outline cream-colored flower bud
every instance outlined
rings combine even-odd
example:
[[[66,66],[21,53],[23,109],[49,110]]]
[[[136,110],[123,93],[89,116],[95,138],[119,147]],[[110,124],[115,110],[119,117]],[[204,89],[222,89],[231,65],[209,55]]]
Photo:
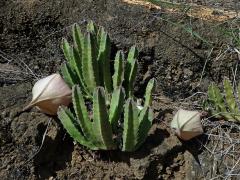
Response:
[[[175,132],[178,137],[183,140],[189,140],[203,133],[203,128],[201,122],[201,113],[197,111],[191,111],[180,109],[173,118],[172,122],[171,123],[171,127]]]
[[[71,90],[59,74],[53,74],[37,81],[34,86],[32,90],[32,96],[33,94],[32,100],[27,107],[23,108],[25,110],[33,106],[37,106],[38,109],[47,114],[52,115],[56,115],[57,113],[58,107],[61,105],[68,106],[71,101]]]

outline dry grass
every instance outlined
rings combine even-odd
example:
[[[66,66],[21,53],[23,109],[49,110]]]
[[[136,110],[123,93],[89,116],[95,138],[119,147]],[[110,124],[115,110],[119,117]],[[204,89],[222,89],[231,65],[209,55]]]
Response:
[[[221,9],[207,7],[194,4],[191,4],[190,10],[187,13],[188,16],[195,18],[199,18],[206,21],[216,21],[221,22],[226,21],[230,19],[235,18],[240,16],[236,11],[225,11]],[[172,6],[168,8],[162,8],[161,5],[157,5],[153,3],[148,2],[145,0],[121,0],[124,2],[129,4],[138,5],[146,7],[150,9],[156,9],[167,12],[168,13],[178,13],[182,11],[180,7],[181,7],[181,4],[179,3],[171,3],[175,6]],[[165,1],[161,1],[163,2],[170,3],[166,1]]]
[[[207,139],[206,143],[201,145],[205,148],[207,153],[207,157],[213,161],[207,166],[212,168],[208,171],[210,172],[206,178],[217,179],[232,179],[240,176],[240,138],[239,140],[240,134],[240,128],[239,124],[234,123],[223,120],[217,121],[213,121],[208,119],[203,119],[202,123],[206,130]]]

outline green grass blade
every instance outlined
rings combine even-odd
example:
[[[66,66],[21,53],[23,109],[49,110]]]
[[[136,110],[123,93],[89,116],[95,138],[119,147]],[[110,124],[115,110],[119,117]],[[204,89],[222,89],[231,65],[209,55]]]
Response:
[[[92,123],[88,116],[88,112],[86,107],[85,104],[82,93],[79,87],[78,86],[74,86],[73,89],[72,97],[73,101],[73,105],[77,119],[78,120],[82,131],[84,136],[85,136],[88,141],[93,142],[94,138],[93,134]]]
[[[102,148],[100,149],[115,149],[116,147],[113,141],[113,136],[110,122],[109,122],[107,109],[106,105],[105,94],[104,89],[101,87],[97,87],[94,92],[93,97],[93,127],[95,135],[95,137],[98,143],[98,146]]]
[[[112,82],[110,70],[110,58],[111,48],[110,39],[108,35],[104,30],[103,28],[100,28],[100,32],[99,47],[98,59],[99,67],[99,74],[103,84],[100,85],[104,86],[108,93],[111,93],[113,88],[112,87]]]
[[[85,146],[93,150],[98,150],[98,148],[94,146],[89,142],[87,141],[79,129],[74,117],[72,113],[65,107],[60,107],[58,111],[58,117],[63,125],[64,127],[72,138],[84,146]]]
[[[147,107],[152,105],[152,94],[155,88],[155,82],[154,78],[152,79],[148,82],[148,84],[146,88],[145,97],[144,107]]]
[[[132,99],[128,99],[126,104],[125,105],[124,109],[124,113],[123,138],[123,145],[122,150],[125,151],[134,151],[136,147],[138,137],[137,139],[137,137],[139,125],[138,116],[138,111],[136,105],[133,101]]]
[[[124,56],[122,51],[118,51],[115,58],[114,65],[114,70],[113,81],[113,85],[114,89],[118,88],[118,87],[122,86],[122,84],[124,80]]]
[[[119,87],[113,91],[112,97],[110,105],[109,114],[109,120],[112,126],[113,132],[115,132],[117,131],[117,127],[118,121],[121,117],[122,112],[124,104],[125,97],[125,93],[123,88],[121,87]]]

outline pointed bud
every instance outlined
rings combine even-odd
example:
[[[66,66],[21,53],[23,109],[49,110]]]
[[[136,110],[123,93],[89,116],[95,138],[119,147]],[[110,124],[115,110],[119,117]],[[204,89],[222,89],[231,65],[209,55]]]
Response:
[[[189,111],[181,109],[180,109],[173,118],[172,122],[171,123],[171,127],[175,132],[178,137],[183,140],[189,140],[203,133],[203,130],[201,122],[201,113],[197,111]]]
[[[57,113],[58,107],[61,105],[68,106],[71,101],[71,90],[59,74],[53,74],[37,81],[34,86],[32,90],[32,94],[33,94],[32,100],[27,107],[23,108],[25,110],[33,106],[37,106],[38,109],[47,114],[52,115],[56,115]]]

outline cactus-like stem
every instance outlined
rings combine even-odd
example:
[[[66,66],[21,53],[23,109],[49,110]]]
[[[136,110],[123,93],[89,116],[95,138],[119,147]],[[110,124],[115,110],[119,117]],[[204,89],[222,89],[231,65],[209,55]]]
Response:
[[[86,108],[82,93],[81,92],[80,88],[78,86],[74,86],[72,90],[73,91],[72,93],[73,105],[78,122],[80,125],[81,129],[83,133],[83,134],[89,142],[93,142],[94,138],[92,134],[93,129],[92,128],[92,123],[88,116],[87,108]]]
[[[66,79],[67,83],[71,83],[70,78],[70,76],[74,84],[79,84],[84,92],[85,95],[88,96],[90,95],[87,90],[83,79],[81,67],[82,63],[80,62],[82,61],[77,48],[75,47],[71,47],[65,38],[64,40],[63,38],[62,47],[64,54],[68,61],[69,67],[67,66],[63,66],[62,69],[63,72],[62,73]],[[75,77],[77,74],[77,77],[75,78],[73,77],[73,73]],[[78,81],[73,81],[73,79],[77,80]],[[72,83],[71,86],[73,85]]]
[[[87,31],[95,35],[97,35],[98,31],[98,29],[92,20],[90,20],[87,25]]]
[[[84,80],[86,83],[88,89],[91,93],[92,94],[94,90],[99,84],[99,79],[98,64],[95,49],[93,48],[94,46],[93,35],[90,33],[88,33],[84,42],[83,53],[82,58],[83,56],[82,62],[83,60],[82,69],[84,76]]]
[[[228,113],[226,108],[225,106],[224,99],[219,89],[216,85],[213,84],[209,86],[208,91],[208,98],[210,102],[211,103],[212,103],[215,108],[217,113],[219,113],[224,117],[229,120],[233,120],[232,116]]]
[[[93,132],[95,135],[96,142],[98,146],[102,149],[114,149],[117,147],[116,146],[113,141],[113,136],[110,122],[109,122],[107,109],[106,105],[105,94],[104,89],[101,87],[97,87],[94,92],[93,95],[93,127],[94,131]]]
[[[237,103],[236,102],[236,96],[235,98],[233,88],[229,80],[228,79],[224,79],[224,84],[225,96],[226,102],[228,106],[230,113],[232,113],[232,116],[236,118],[236,120],[240,121],[240,116],[239,116],[240,114]]]
[[[62,49],[64,53],[64,57],[65,56],[67,60],[70,65],[70,66],[73,70],[75,67],[73,66],[75,66],[73,54],[73,48],[69,45],[68,41],[64,38],[63,37],[62,44]]]
[[[77,84],[79,80],[77,77],[76,73],[72,70],[73,69],[69,67],[68,64],[63,64],[61,67],[61,73],[63,78],[67,84],[71,87],[75,84]]]
[[[118,51],[115,57],[114,68],[114,73],[111,78],[110,65],[110,60],[111,46],[109,37],[103,28],[97,28],[91,20],[87,26],[87,35],[82,34],[80,27],[75,23],[72,30],[73,34],[73,46],[69,45],[68,40],[63,39],[62,47],[67,63],[62,66],[61,71],[63,77],[69,85],[73,87],[72,97],[73,99],[73,107],[76,117],[66,108],[60,108],[58,115],[63,125],[71,136],[81,144],[88,147],[93,150],[98,149],[116,149],[116,145],[113,138],[113,133],[118,134],[117,128],[124,109],[124,118],[123,142],[122,151],[134,151],[145,141],[153,118],[152,111],[149,106],[152,104],[152,94],[155,83],[153,79],[148,83],[146,90],[144,107],[138,108],[134,100],[133,89],[137,71],[137,50],[135,46],[130,49],[126,63],[124,63],[124,56],[122,51]],[[93,103],[93,118],[89,118],[84,99],[89,98]],[[125,96],[129,98],[124,106]]]
[[[89,33],[93,36],[92,37],[94,44],[93,42],[92,47],[95,51],[96,55],[96,57],[98,56],[99,46],[98,33],[98,29],[97,27],[92,20],[90,20],[87,25],[87,29],[86,29],[88,33]],[[100,83],[99,85],[101,85]]]
[[[90,97],[91,97],[91,95],[88,90],[85,82],[84,81],[83,75],[82,72],[82,59],[76,47],[74,47],[73,50],[73,54],[75,65],[75,70],[78,76],[79,81],[75,84],[79,84],[79,85],[81,88],[81,90],[84,94],[87,99]]]
[[[238,96],[237,103],[239,107],[240,105],[240,82],[237,87],[237,98]]]
[[[132,97],[133,96],[133,92],[134,82],[136,78],[137,68],[138,64],[136,58],[134,61],[133,59],[131,66],[132,64],[131,72],[130,70],[130,75],[127,88],[128,93],[128,97]]]
[[[128,54],[127,61],[132,62],[133,59],[137,59],[138,54],[138,50],[137,50],[136,46],[132,46],[130,49],[129,53]]]
[[[145,97],[144,107],[147,107],[152,105],[152,94],[155,88],[155,81],[156,80],[152,79],[148,82],[147,88],[146,86]]]
[[[140,147],[145,141],[148,135],[148,133],[152,125],[153,115],[153,111],[152,109],[148,107],[144,107],[141,111],[139,115],[139,124],[140,122],[138,133],[138,137],[137,142],[136,149]]]
[[[84,43],[85,39],[78,24],[74,24],[73,27],[72,31],[73,37],[74,46],[73,50],[73,54],[75,61],[74,67],[76,71],[80,81],[79,84],[81,88],[81,90],[85,93],[85,97],[88,98],[92,96],[88,89],[85,81],[83,76],[85,76],[86,75],[82,73],[84,72],[83,69],[83,53],[82,53],[84,49]]]
[[[123,129],[124,127],[123,134],[123,145],[122,150],[125,151],[134,151],[136,147],[138,137],[137,139],[137,137],[139,125],[138,116],[138,111],[136,105],[132,99],[128,99],[124,109],[124,122]]]
[[[73,27],[72,31],[73,37],[74,46],[76,47],[80,56],[82,56],[83,49],[84,43],[84,35],[82,33],[80,28],[78,24],[74,24]]]
[[[122,51],[118,51],[115,57],[114,66],[114,74],[112,78],[113,78],[113,85],[114,89],[118,88],[118,87],[122,86],[122,84],[124,80],[124,56]]]
[[[68,109],[64,107],[60,107],[58,113],[58,117],[65,128],[72,138],[81,144],[93,150],[98,150],[99,148],[95,146],[90,142],[86,140],[82,133],[81,133],[79,125],[76,121],[73,115]]]
[[[100,85],[104,86],[107,91],[107,93],[112,93],[112,88],[113,90],[112,83],[112,82],[110,70],[110,59],[111,47],[110,40],[108,35],[104,30],[103,28],[100,28],[99,43],[99,50],[98,55],[99,71],[99,75],[102,82],[102,84]]]
[[[127,60],[126,64],[125,79],[125,83],[127,95],[128,97],[132,97],[133,95],[133,90],[134,82],[136,78],[136,76],[138,64],[136,59],[138,54],[137,50],[135,46],[134,46],[132,47],[131,47],[130,51],[129,51]]]
[[[112,126],[113,132],[116,132],[117,130],[117,125],[118,121],[121,117],[122,110],[123,110],[125,95],[124,89],[121,87],[119,87],[113,91],[110,107],[109,112],[109,120]]]

